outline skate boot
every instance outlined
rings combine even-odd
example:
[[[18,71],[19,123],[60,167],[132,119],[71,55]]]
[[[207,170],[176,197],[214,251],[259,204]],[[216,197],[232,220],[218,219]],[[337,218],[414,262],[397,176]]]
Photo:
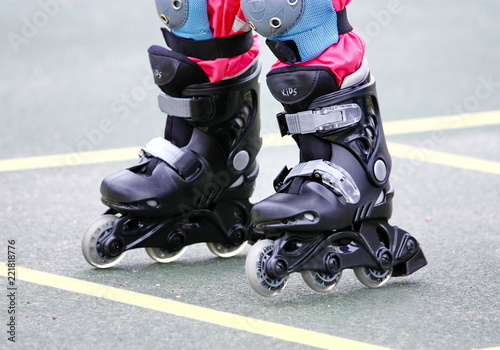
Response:
[[[167,114],[165,137],[155,138],[142,148],[138,164],[104,179],[101,185],[102,202],[110,209],[89,225],[83,239],[82,248],[85,259],[92,265],[99,268],[111,267],[120,261],[128,249],[145,248],[148,255],[157,262],[169,262],[178,258],[190,244],[205,242],[213,253],[222,257],[230,257],[241,251],[248,240],[257,240],[251,227],[250,212],[252,205],[249,201],[258,171],[256,156],[261,146],[258,104],[260,63],[256,62],[238,76],[211,84],[206,74],[194,61],[183,55],[158,46],[151,46],[148,51],[156,84],[160,87],[159,100],[160,109]]]
[[[262,296],[274,296],[284,288],[291,273],[300,272],[307,285],[315,291],[324,292],[333,288],[339,280],[344,269],[352,268],[360,281],[370,288],[381,287],[391,276],[406,276],[427,264],[416,239],[405,231],[388,223],[392,210],[393,190],[389,182],[391,160],[386,144],[380,115],[374,78],[370,74],[365,60],[358,70],[345,78],[340,88],[332,72],[322,67],[291,66],[272,70],[266,78],[271,93],[284,105],[285,111],[277,116],[282,135],[293,135],[300,151],[300,163],[291,169],[285,167],[273,183],[277,193],[254,205],[251,215],[256,230],[265,236],[251,248],[246,261],[246,273],[252,288]]]

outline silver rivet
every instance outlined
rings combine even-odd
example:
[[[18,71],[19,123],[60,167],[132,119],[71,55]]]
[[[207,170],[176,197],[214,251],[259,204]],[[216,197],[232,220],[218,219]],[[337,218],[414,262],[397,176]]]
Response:
[[[385,163],[382,159],[380,159],[376,161],[374,165],[374,173],[375,177],[378,181],[382,182],[386,179],[387,175],[387,167]]]
[[[235,155],[233,159],[233,166],[235,170],[240,171],[244,170],[248,165],[250,160],[250,156],[248,152],[244,150],[242,150]]]

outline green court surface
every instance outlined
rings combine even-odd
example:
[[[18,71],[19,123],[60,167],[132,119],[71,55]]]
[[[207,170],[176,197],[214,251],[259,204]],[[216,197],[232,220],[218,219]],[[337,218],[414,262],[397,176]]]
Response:
[[[153,1],[0,0],[0,249],[2,301],[0,305],[0,348],[37,349],[272,349],[500,349],[500,233],[498,216],[500,199],[500,50],[498,43],[500,3],[496,1],[354,0],[348,8],[351,22],[367,41],[367,57],[377,82],[384,125],[393,159],[392,182],[396,190],[392,223],[416,235],[430,264],[409,277],[393,278],[381,289],[367,289],[347,270],[335,290],[322,294],[312,291],[296,273],[282,293],[270,299],[260,297],[247,284],[244,268],[248,248],[234,258],[218,259],[202,244],[191,246],[180,259],[167,265],[152,261],[143,250],[130,251],[116,267],[104,270],[94,269],[82,258],[81,239],[87,225],[106,209],[100,202],[99,185],[103,177],[135,163],[140,146],[162,133],[164,117],[158,109],[146,51],[150,44],[163,44]],[[261,109],[264,145],[259,157],[261,171],[253,201],[259,201],[272,193],[272,181],[283,166],[297,164],[297,150],[291,139],[279,137],[274,115],[282,110],[266,89],[264,76],[274,59],[264,46]]]

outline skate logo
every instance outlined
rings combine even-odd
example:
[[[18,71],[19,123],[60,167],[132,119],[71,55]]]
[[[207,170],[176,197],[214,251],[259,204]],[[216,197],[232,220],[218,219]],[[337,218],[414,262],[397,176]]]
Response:
[[[297,93],[297,88],[293,87],[287,87],[289,88],[282,89],[280,90],[282,94],[283,97],[294,97],[296,96],[298,92]]]
[[[155,78],[160,79],[162,78],[162,72],[157,69],[154,69],[153,72]]]

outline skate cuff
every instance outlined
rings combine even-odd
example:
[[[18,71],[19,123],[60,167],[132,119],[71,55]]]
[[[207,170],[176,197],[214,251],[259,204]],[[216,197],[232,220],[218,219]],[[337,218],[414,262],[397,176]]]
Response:
[[[354,180],[346,170],[336,164],[322,160],[315,160],[307,162],[301,163],[292,168],[282,183],[285,185],[296,177],[311,177],[314,181],[321,182],[326,187],[336,194],[344,197],[347,203],[356,204],[360,199],[360,191]]]
[[[293,134],[328,133],[344,129],[352,126],[358,123],[362,116],[361,108],[356,104],[346,104],[344,105],[335,105],[319,109],[300,112],[292,114],[281,113],[277,115],[278,122],[282,136]]]
[[[158,101],[160,110],[168,115],[177,117],[188,118],[195,122],[208,120],[212,115],[213,111],[211,99],[208,97],[184,98],[178,98],[170,96],[162,92],[160,92],[158,96]]]
[[[155,157],[165,162],[181,176],[186,177],[194,173],[200,166],[198,159],[194,155],[179,148],[164,138],[158,137],[153,139],[144,146],[141,151],[150,156]]]

